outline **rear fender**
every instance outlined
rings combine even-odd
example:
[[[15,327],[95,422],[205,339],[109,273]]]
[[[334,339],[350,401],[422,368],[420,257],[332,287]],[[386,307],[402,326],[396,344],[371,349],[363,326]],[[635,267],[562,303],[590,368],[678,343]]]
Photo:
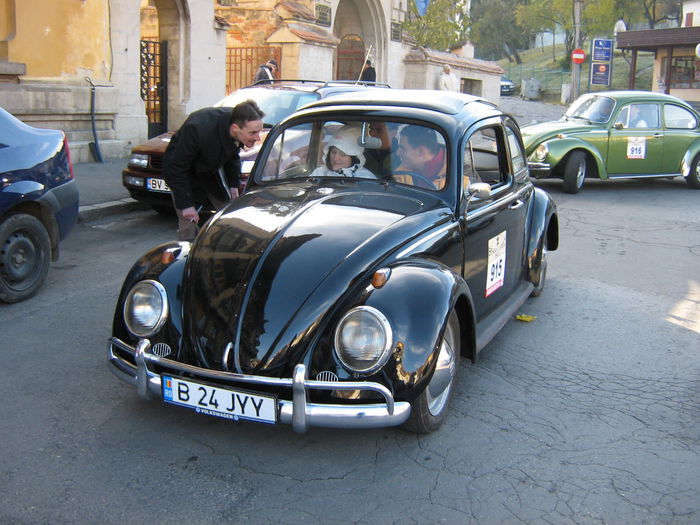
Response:
[[[692,164],[694,160],[700,153],[700,138],[691,144],[684,155],[682,161],[681,160],[680,172],[684,177],[688,176],[692,168]]]
[[[463,279],[447,268],[431,261],[411,260],[390,267],[390,275],[385,285],[380,288],[368,286],[364,304],[375,308],[383,313],[390,322],[394,338],[394,352],[384,369],[391,375],[397,393],[419,387],[428,380],[434,370],[438,347],[452,309],[457,308],[460,319],[462,350],[467,353],[469,348],[475,348],[474,329],[475,323],[470,293]]]
[[[535,187],[533,195],[533,204],[528,224],[528,242],[526,256],[528,264],[528,280],[537,287],[539,283],[542,254],[542,250],[553,251],[558,248],[559,237],[556,205],[551,197],[541,189]]]

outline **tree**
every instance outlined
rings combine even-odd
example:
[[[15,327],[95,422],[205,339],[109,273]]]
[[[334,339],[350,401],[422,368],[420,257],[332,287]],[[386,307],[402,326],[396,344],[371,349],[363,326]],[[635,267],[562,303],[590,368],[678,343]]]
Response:
[[[444,51],[454,47],[457,43],[465,41],[465,34],[463,20],[465,10],[463,2],[448,0],[431,0],[425,15],[421,17],[418,13],[414,0],[408,0],[408,16],[402,28],[415,38],[418,45]]]
[[[515,11],[517,5],[522,4],[522,0],[472,0],[470,11],[469,35],[471,41],[478,50],[479,56],[492,59],[499,59],[505,54],[510,62],[522,63],[517,49],[526,48],[533,33],[516,24]]]
[[[570,57],[575,45],[574,9],[572,0],[532,0],[526,4],[521,3],[516,8],[515,18],[518,25],[529,32],[552,31],[559,26],[565,33],[566,58]],[[612,25],[617,18],[610,16],[614,11],[615,0],[586,0],[582,6],[579,36],[580,40],[578,44],[582,47],[590,34],[608,34],[612,32]]]
[[[642,0],[643,14],[645,20],[648,24],[650,29],[654,29],[657,24],[664,21],[674,21],[678,22],[682,11],[682,0]]]

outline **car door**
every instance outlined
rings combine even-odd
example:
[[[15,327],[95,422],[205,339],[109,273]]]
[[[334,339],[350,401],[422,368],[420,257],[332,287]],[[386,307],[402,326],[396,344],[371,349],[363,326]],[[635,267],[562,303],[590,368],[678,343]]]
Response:
[[[463,276],[471,291],[478,322],[492,313],[509,298],[523,281],[524,271],[524,227],[532,188],[529,183],[525,184],[527,173],[525,158],[516,136],[498,119],[491,119],[467,131],[462,142],[463,194],[467,206],[462,207],[465,236]],[[491,197],[483,199],[468,196],[468,185],[476,182],[487,182],[491,187]],[[512,159],[509,154],[509,137],[517,144],[518,169],[514,171]]]
[[[626,104],[621,107],[613,122],[610,133],[606,166],[609,178],[623,178],[628,176],[657,175],[663,172],[663,143],[664,133],[661,127],[660,110],[658,103],[644,102]]]
[[[664,143],[663,162],[663,173],[674,174],[680,173],[681,167],[681,162],[689,146],[700,137],[698,130],[699,123],[696,115],[686,108],[678,105],[669,103],[663,106]]]

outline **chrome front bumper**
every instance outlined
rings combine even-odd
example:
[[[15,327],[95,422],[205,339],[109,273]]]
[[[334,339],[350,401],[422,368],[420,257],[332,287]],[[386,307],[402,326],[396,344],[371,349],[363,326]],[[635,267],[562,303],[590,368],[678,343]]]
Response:
[[[157,356],[150,352],[151,344],[148,339],[141,339],[135,348],[112,336],[108,344],[110,370],[119,378],[136,387],[138,393],[143,399],[162,398],[161,376],[149,369],[150,363],[175,372],[188,374],[195,378],[214,380],[223,384],[234,384],[259,385],[290,388],[292,400],[278,400],[279,419],[281,423],[292,424],[295,431],[303,433],[311,426],[342,428],[373,428],[400,425],[410,417],[411,407],[409,402],[395,402],[391,393],[385,386],[375,382],[321,381],[306,379],[306,366],[300,363],[295,366],[292,378],[279,378],[241,374],[200,368]],[[355,390],[370,391],[381,394],[385,399],[385,403],[356,405],[316,404],[307,402],[309,389],[330,390]],[[135,365],[115,353],[114,347],[134,357]]]

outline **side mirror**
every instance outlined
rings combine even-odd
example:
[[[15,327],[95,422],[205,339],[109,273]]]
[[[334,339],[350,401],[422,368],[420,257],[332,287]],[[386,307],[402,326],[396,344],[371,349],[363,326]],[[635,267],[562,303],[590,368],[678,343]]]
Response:
[[[624,129],[624,124],[621,122],[616,122],[613,124],[613,128],[617,130],[621,130]]]
[[[469,184],[468,191],[470,201],[474,197],[481,199],[486,199],[490,198],[491,194],[491,186],[487,183],[481,182],[476,183]]]
[[[368,149],[377,149],[377,150],[381,148],[381,139],[374,137],[369,135],[369,127],[367,122],[363,122],[360,136],[358,139],[358,146]]]

